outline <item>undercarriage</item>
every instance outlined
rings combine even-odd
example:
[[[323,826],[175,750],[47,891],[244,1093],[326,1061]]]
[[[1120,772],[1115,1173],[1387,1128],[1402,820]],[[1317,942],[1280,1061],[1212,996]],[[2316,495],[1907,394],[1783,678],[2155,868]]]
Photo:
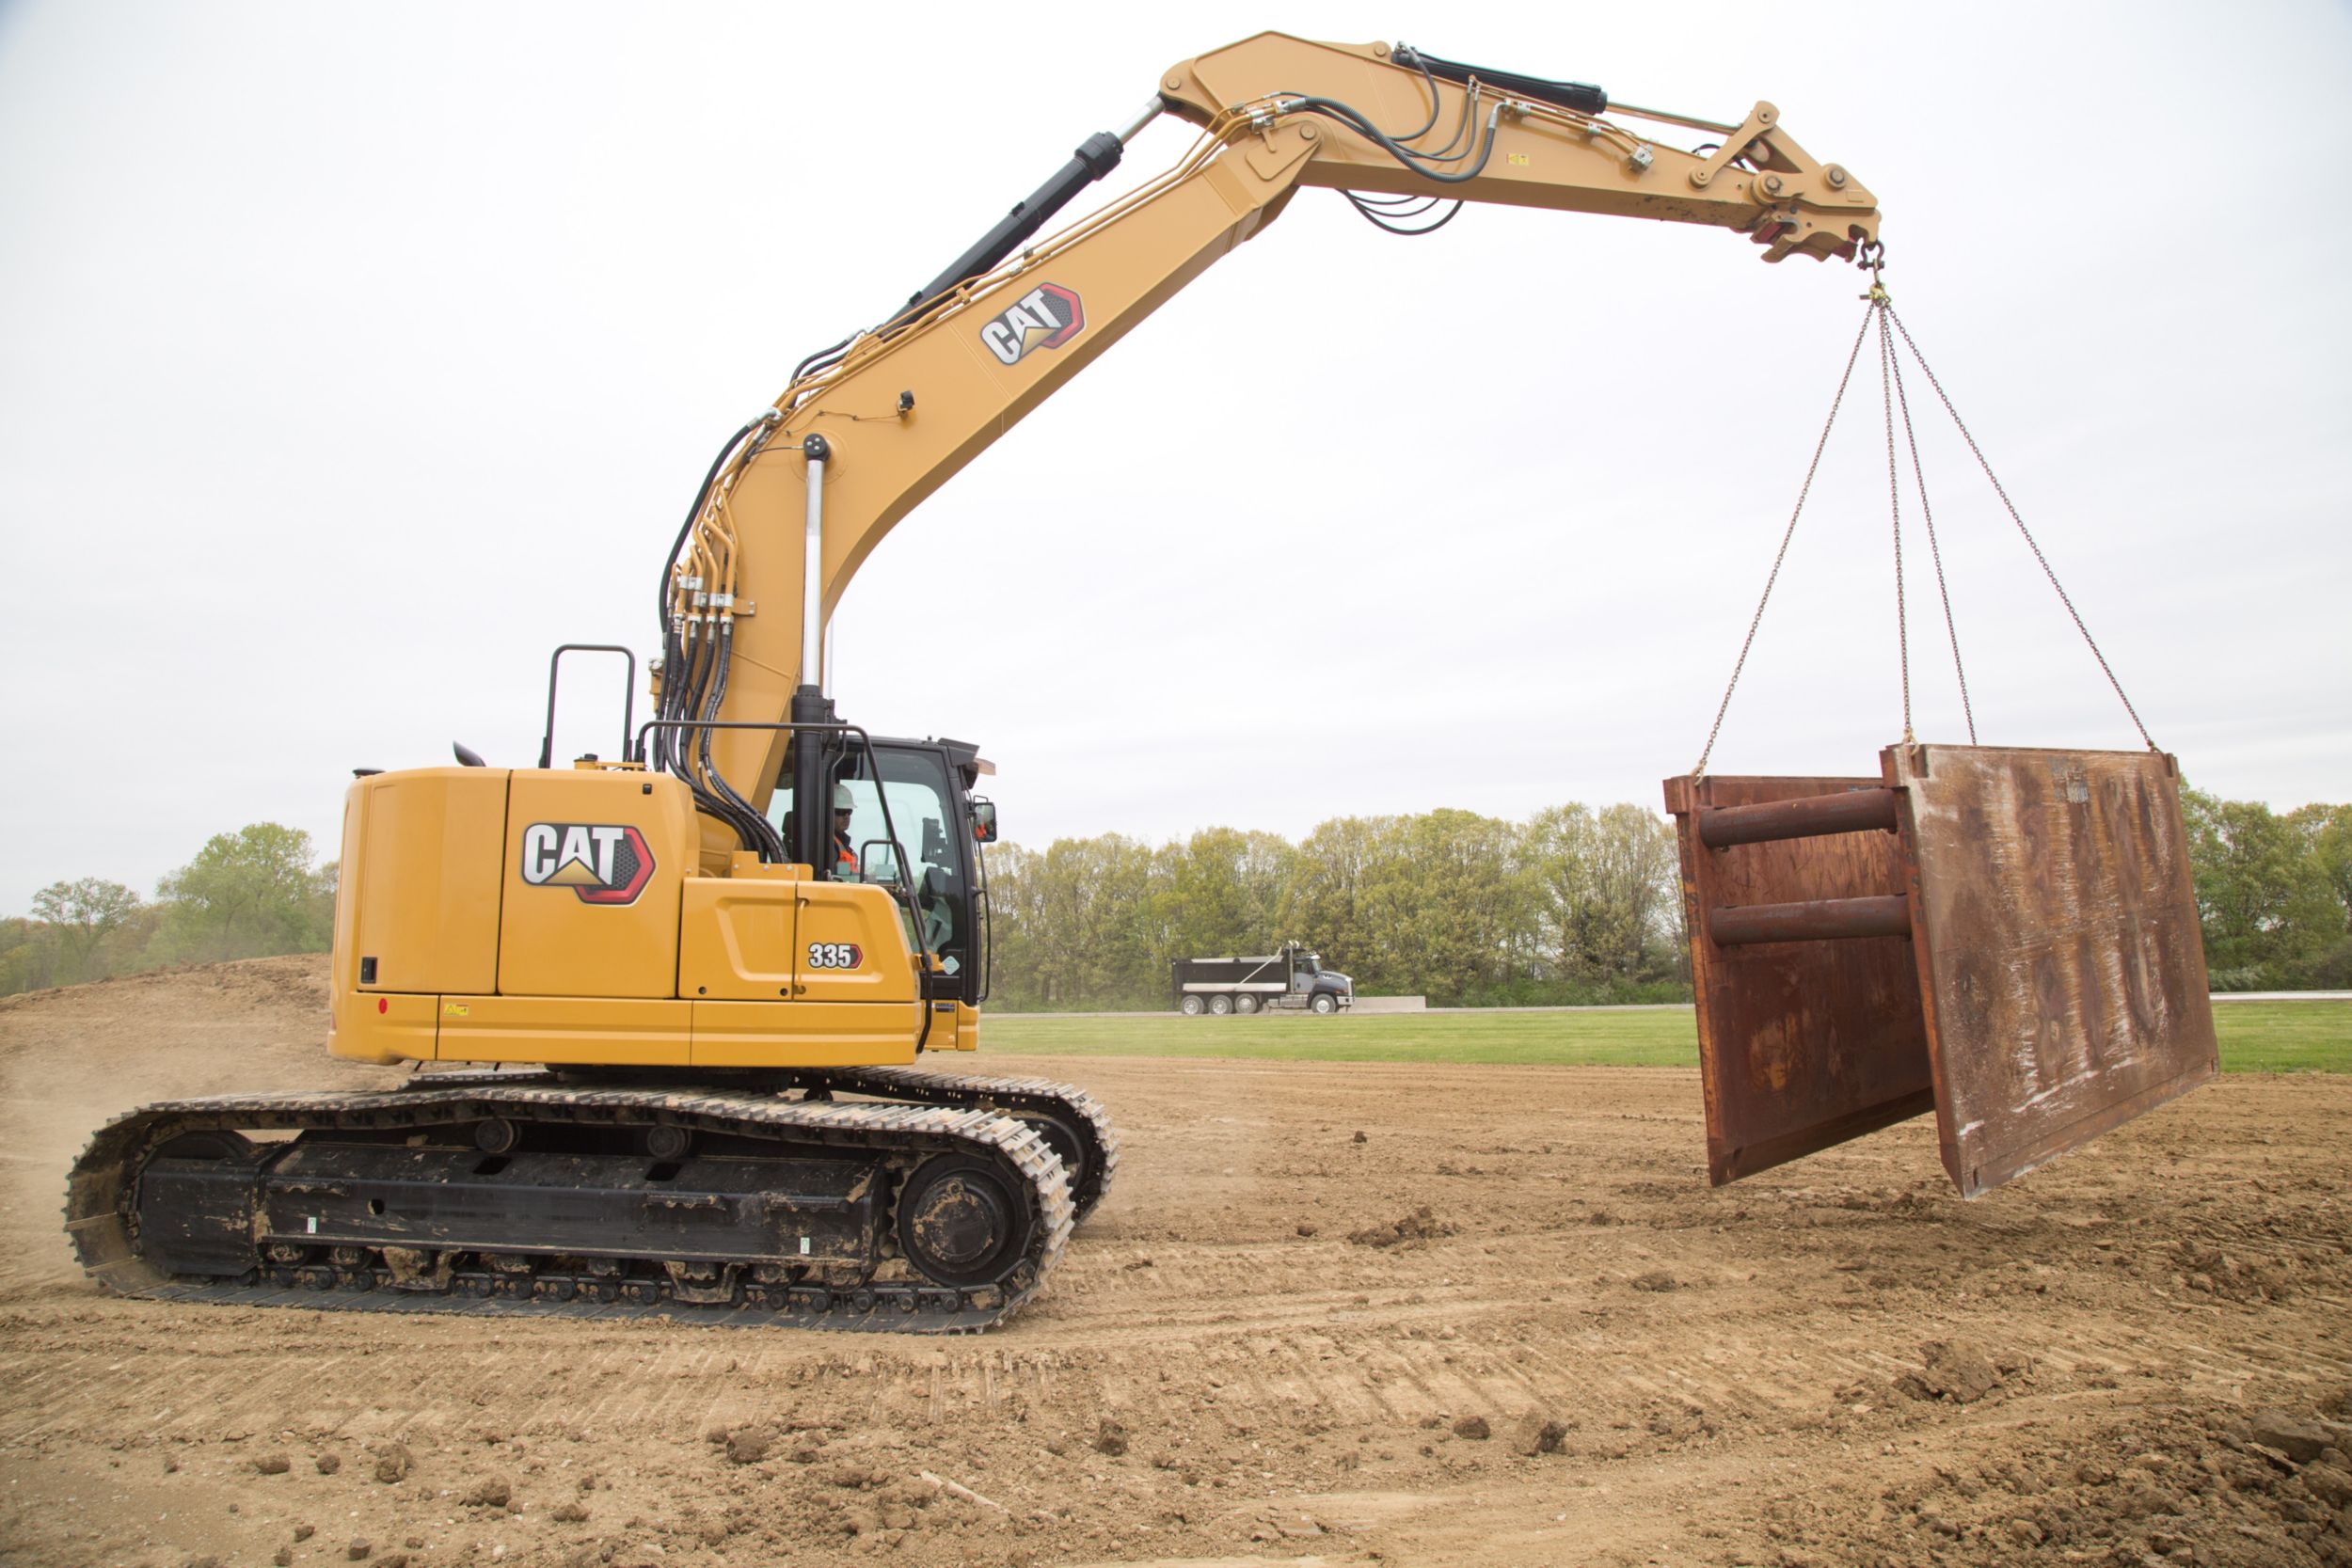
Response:
[[[1118,1164],[1116,1137],[1090,1097],[1063,1085],[894,1068],[683,1083],[583,1084],[549,1071],[426,1073],[385,1093],[230,1096],[150,1104],[102,1128],[72,1171],[66,1225],[85,1269],[119,1295],[365,1310],[632,1316],[871,1331],[970,1332],[1005,1322],[1042,1286],[1074,1226],[1102,1199]]]

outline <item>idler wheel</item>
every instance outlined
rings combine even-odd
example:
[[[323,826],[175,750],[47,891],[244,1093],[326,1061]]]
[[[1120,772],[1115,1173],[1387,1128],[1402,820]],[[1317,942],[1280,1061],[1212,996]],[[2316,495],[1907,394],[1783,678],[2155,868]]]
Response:
[[[1009,1176],[989,1162],[963,1156],[938,1155],[919,1165],[903,1185],[897,1210],[897,1232],[903,1253],[918,1271],[935,1283],[961,1288],[997,1282],[1025,1256],[1035,1225],[1028,1205]]]
[[[1025,1109],[1012,1113],[1017,1118],[1032,1128],[1063,1163],[1073,1201],[1077,1196],[1087,1171],[1084,1142],[1075,1127],[1064,1117],[1048,1112]]]

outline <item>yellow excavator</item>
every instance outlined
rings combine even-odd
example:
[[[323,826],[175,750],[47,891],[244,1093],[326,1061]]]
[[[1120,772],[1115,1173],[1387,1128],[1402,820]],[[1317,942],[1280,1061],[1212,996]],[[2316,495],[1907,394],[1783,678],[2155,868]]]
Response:
[[[1074,1087],[917,1067],[923,1058],[974,1050],[991,970],[983,847],[995,837],[994,806],[975,792],[992,768],[963,741],[878,737],[837,716],[823,670],[825,621],[861,563],[909,510],[1214,261],[1269,223],[1302,187],[1335,188],[1380,227],[1407,232],[1443,221],[1442,202],[1494,202],[1701,225],[1745,236],[1765,259],[1871,260],[1879,219],[1873,197],[1846,168],[1809,156],[1762,102],[1733,124],[1610,103],[1598,87],[1462,66],[1398,44],[1332,45],[1265,33],[1174,66],[1131,123],[1087,138],[1068,166],[880,324],[804,360],[781,396],[723,444],[661,567],[652,717],[625,712],[619,754],[511,770],[480,764],[362,774],[347,794],[333,951],[331,1051],[358,1062],[434,1064],[391,1092],[235,1096],[151,1104],[103,1128],[72,1171],[67,1228],[87,1272],[123,1295],[371,1309],[697,1314],[832,1328],[960,1331],[998,1323],[1036,1292],[1118,1168],[1118,1141],[1101,1107]],[[1131,194],[1040,242],[1045,221],[1120,163],[1124,144],[1161,114],[1199,127],[1191,151]]]

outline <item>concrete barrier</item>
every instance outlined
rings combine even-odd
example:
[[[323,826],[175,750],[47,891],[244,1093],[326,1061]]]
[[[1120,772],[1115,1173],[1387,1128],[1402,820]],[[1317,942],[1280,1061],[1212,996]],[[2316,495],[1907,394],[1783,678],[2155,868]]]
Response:
[[[1355,1015],[1386,1014],[1427,1011],[1426,998],[1422,995],[1398,996],[1367,996],[1359,995],[1355,998],[1349,1010]]]
[[[2352,991],[2334,990],[2330,991],[2263,991],[2211,993],[2213,1003],[2253,1002],[2352,1001]]]

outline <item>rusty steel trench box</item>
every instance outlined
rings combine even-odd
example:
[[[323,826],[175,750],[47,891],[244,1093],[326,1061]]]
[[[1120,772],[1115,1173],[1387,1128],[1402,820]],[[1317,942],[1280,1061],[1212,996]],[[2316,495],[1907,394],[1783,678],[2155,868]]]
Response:
[[[1904,744],[1883,750],[1880,778],[1684,776],[1664,781],[1666,807],[1677,818],[1701,1058],[1711,1182],[1721,1184],[1934,1109],[1943,1164],[1963,1196],[1973,1197],[2209,1080],[2217,1069],[2215,1033],[2174,762],[2166,754]]]

